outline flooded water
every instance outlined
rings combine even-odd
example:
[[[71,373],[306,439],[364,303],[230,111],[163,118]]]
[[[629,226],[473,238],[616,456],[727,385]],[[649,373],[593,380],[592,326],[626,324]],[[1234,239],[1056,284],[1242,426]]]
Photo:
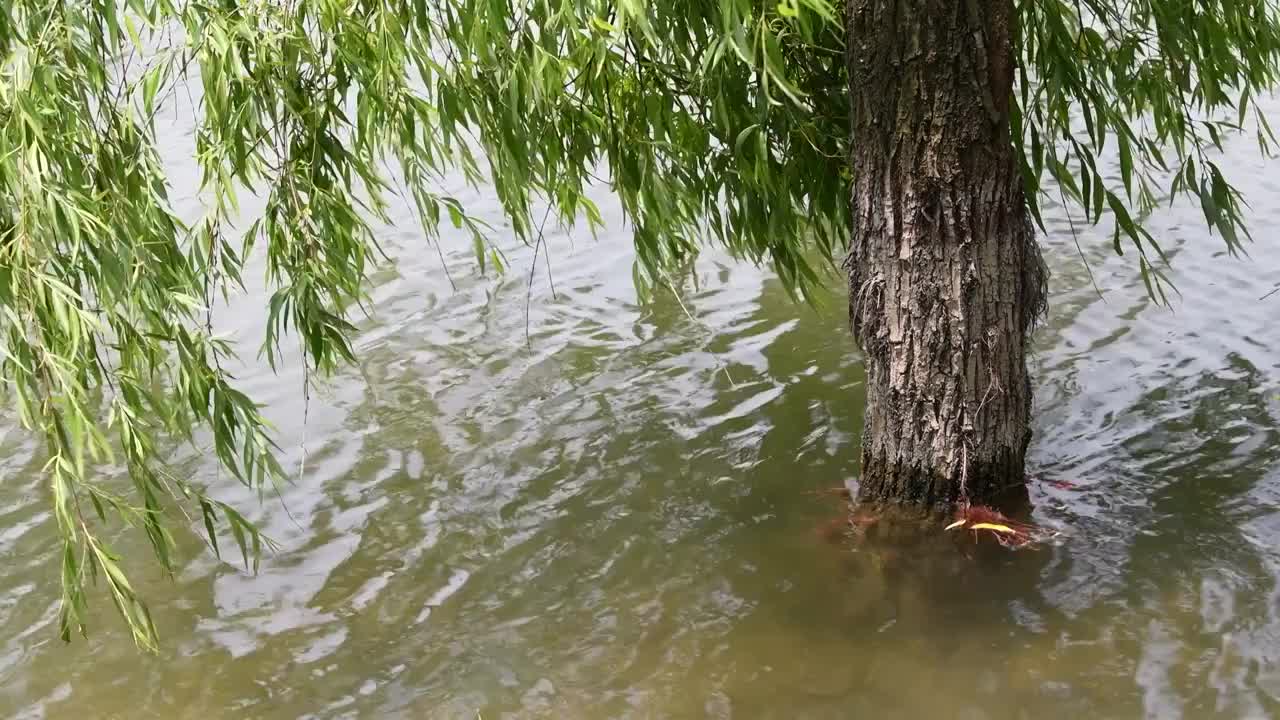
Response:
[[[1151,230],[1173,256],[1179,296],[1172,311],[1149,303],[1132,259],[1111,256],[1109,229],[1081,230],[1080,240],[1104,296],[1093,291],[1062,211],[1053,208],[1045,250],[1054,273],[1051,315],[1035,339],[1036,433],[1031,459],[1037,522],[1061,529],[1060,544],[966,567],[936,582],[909,571],[892,582],[866,571],[856,547],[826,542],[814,531],[840,511],[830,498],[812,494],[856,479],[864,370],[844,323],[841,283],[819,311],[794,305],[768,273],[708,253],[682,285],[683,307],[669,292],[639,307],[632,288],[629,238],[615,207],[600,238],[558,232],[549,239],[554,295],[541,266],[529,281],[531,250],[499,237],[514,266],[504,278],[477,277],[466,242],[452,237],[445,270],[404,209],[382,238],[396,261],[372,277],[373,314],[355,340],[362,361],[304,404],[299,368],[274,376],[254,363],[241,372],[245,387],[268,406],[297,477],[281,499],[261,505],[197,451],[176,451],[176,465],[247,508],[281,546],[256,576],[210,558],[192,536],[178,577],[161,577],[136,536],[120,540],[164,638],[158,657],[135,652],[103,593],[95,596],[93,636],[64,646],[56,637],[55,529],[40,476],[40,448],[5,419],[0,447],[0,716],[26,718],[1262,718],[1280,715],[1280,295],[1258,300],[1280,282],[1280,253],[1269,237],[1280,222],[1280,164],[1259,161],[1246,137],[1223,160],[1254,206],[1252,257],[1228,259],[1196,209],[1178,204],[1152,217]],[[254,288],[219,312],[218,324],[253,349],[261,338],[263,294]],[[455,189],[465,202],[500,225],[494,201],[484,190]],[[175,149],[190,139],[180,117],[171,130]]]

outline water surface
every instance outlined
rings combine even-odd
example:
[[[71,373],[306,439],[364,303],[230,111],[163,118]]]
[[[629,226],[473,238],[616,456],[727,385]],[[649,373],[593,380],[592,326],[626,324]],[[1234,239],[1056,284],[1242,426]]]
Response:
[[[56,532],[40,474],[40,448],[5,418],[0,436],[0,716],[23,718],[702,718],[1259,718],[1280,716],[1280,295],[1258,301],[1280,281],[1280,254],[1269,237],[1280,220],[1280,165],[1259,161],[1245,138],[1221,161],[1249,194],[1257,240],[1246,259],[1229,259],[1196,208],[1176,204],[1152,217],[1151,228],[1172,256],[1179,296],[1172,311],[1150,303],[1131,259],[1111,255],[1109,228],[1076,229],[1103,296],[1093,290],[1062,210],[1050,207],[1045,250],[1054,275],[1051,315],[1035,339],[1036,435],[1031,458],[1037,521],[1063,530],[1059,545],[970,566],[938,581],[907,572],[893,582],[866,572],[856,547],[826,542],[814,531],[839,512],[832,500],[812,493],[856,479],[864,370],[845,326],[841,284],[818,311],[793,304],[769,273],[708,253],[679,288],[640,307],[632,290],[629,235],[603,190],[609,230],[597,238],[560,230],[548,238],[554,293],[541,266],[529,282],[531,250],[500,236],[513,268],[505,277],[478,277],[465,240],[446,238],[448,274],[404,207],[382,238],[396,260],[371,278],[375,311],[354,340],[362,361],[304,403],[302,371],[245,364],[242,383],[267,406],[296,477],[281,499],[260,506],[200,452],[176,451],[175,464],[252,512],[281,547],[255,576],[211,558],[192,537],[176,579],[161,577],[137,537],[121,541],[164,638],[158,657],[135,652],[101,592],[95,599],[93,635],[66,646],[56,639]],[[253,288],[218,313],[218,326],[256,348],[265,296]],[[499,226],[502,218],[486,190],[449,189]],[[179,158],[191,125],[177,116],[168,141]],[[176,167],[179,184],[193,182],[193,168]],[[189,191],[182,210],[199,210]]]

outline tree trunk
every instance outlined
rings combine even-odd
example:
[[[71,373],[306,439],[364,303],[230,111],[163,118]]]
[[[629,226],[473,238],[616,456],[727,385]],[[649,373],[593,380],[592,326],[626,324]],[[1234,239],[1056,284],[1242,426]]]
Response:
[[[1026,500],[1024,461],[1028,441],[1031,394],[1025,359],[1031,327],[1044,308],[1046,276],[1030,220],[1008,122],[1014,65],[1011,41],[1011,0],[847,0],[847,58],[852,102],[853,237],[848,262],[851,327],[866,356],[867,398],[859,496],[863,501],[942,505]]]

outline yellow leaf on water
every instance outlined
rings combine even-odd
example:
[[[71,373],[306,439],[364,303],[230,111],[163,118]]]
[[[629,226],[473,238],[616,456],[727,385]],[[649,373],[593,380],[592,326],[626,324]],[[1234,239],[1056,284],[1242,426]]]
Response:
[[[990,523],[976,523],[969,528],[973,530],[977,530],[986,529],[1001,533],[1012,534],[1016,534],[1015,530],[1005,525]]]
[[[954,522],[945,527],[944,530],[950,530],[955,528],[965,526],[966,520],[962,519]]]

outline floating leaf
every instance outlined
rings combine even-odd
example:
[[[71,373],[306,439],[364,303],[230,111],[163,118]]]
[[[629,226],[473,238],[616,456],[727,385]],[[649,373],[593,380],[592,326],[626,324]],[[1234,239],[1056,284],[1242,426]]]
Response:
[[[1019,532],[1006,525],[982,522],[983,523],[976,523],[968,528],[972,530],[990,530],[998,533],[1013,534]]]

